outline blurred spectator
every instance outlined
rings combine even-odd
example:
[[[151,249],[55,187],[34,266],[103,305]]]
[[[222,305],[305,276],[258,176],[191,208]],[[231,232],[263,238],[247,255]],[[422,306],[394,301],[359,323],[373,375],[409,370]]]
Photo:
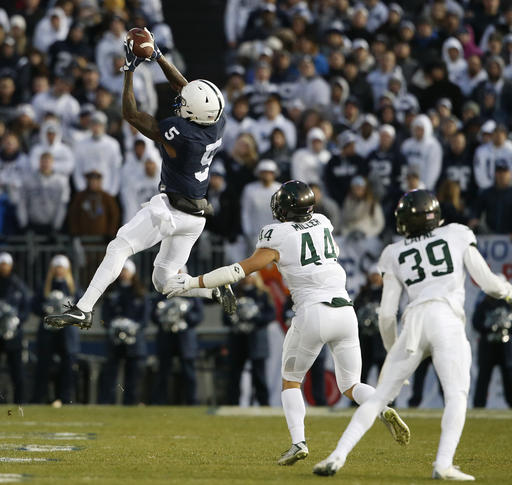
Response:
[[[495,166],[500,160],[512,166],[512,142],[507,139],[508,130],[504,125],[493,122],[482,126],[482,133],[492,133],[489,141],[482,140],[484,143],[478,147],[475,153],[473,164],[474,164],[474,174],[477,185],[479,189],[487,189],[493,185],[495,177],[494,178]]]
[[[62,123],[65,128],[73,123],[77,118],[79,114],[80,108],[78,101],[70,94],[74,84],[74,79],[67,75],[65,77],[61,76],[56,77],[50,90],[38,93],[33,98],[31,103],[36,113],[37,121],[41,123],[44,119],[47,113],[51,113],[59,117]]]
[[[96,102],[97,92],[100,85],[100,78],[98,69],[96,65],[92,63],[87,63],[82,70],[82,74],[81,85],[75,92],[76,99],[83,105],[85,103],[90,103],[94,104]]]
[[[370,52],[370,47],[368,43],[365,39],[355,39],[352,44],[352,52],[354,57],[358,64],[360,72],[366,74],[374,67],[375,63],[375,59]]]
[[[90,128],[91,118],[96,110],[93,104],[89,103],[85,103],[81,105],[81,106],[78,118],[74,124],[68,128],[65,142],[69,143],[73,147],[80,141],[88,137],[91,133]],[[73,167],[74,169],[74,162]]]
[[[477,304],[472,319],[473,327],[480,335],[478,343],[478,372],[473,403],[475,408],[486,407],[488,390],[494,368],[498,366],[501,373],[504,396],[509,407],[512,407],[512,355],[511,350],[512,342],[510,338],[512,323],[512,313],[509,305],[502,300],[498,300],[485,295],[482,300]]]
[[[9,75],[0,75],[0,121],[8,122],[15,117],[17,108],[18,100],[16,96],[16,86],[14,78]]]
[[[44,152],[40,154],[39,167],[26,175],[19,196],[17,208],[17,214],[20,228],[25,231],[29,230],[37,233],[51,236],[60,230],[64,222],[70,195],[69,178],[54,170],[54,156],[49,152]]]
[[[383,345],[378,325],[378,310],[380,306],[383,282],[382,277],[375,265],[368,270],[366,283],[361,289],[354,301],[354,308],[356,312],[359,325],[359,337],[361,349],[362,362],[361,381],[367,382],[369,374],[373,366],[377,366],[377,375],[378,375],[386,357],[386,352]]]
[[[25,398],[24,393],[24,379],[22,363],[22,326],[29,314],[30,308],[30,301],[29,292],[22,281],[12,272],[14,262],[10,253],[0,252],[0,341],[0,352],[5,353],[10,376],[14,392],[13,401],[17,404],[22,404]]]
[[[149,201],[155,195],[159,194],[160,172],[160,164],[150,156],[144,158],[142,171],[134,171],[122,186],[120,195],[123,217],[123,224],[125,224],[134,217],[136,213],[140,210],[142,204]]]
[[[362,119],[360,111],[360,106],[358,101],[354,96],[349,96],[346,100],[344,105],[343,110],[342,116],[336,119],[331,119],[337,132],[341,132],[346,130],[350,130],[355,131],[360,124]]]
[[[327,82],[317,74],[313,59],[309,54],[302,57],[299,63],[299,68],[300,76],[295,85],[295,96],[301,100],[306,108],[316,108],[321,110],[326,108],[328,106],[330,97],[330,88]]]
[[[467,58],[467,65],[464,70],[461,70],[454,81],[459,85],[464,96],[468,97],[473,95],[475,88],[481,83],[487,80],[487,72],[483,69],[481,59],[478,55],[474,54]]]
[[[396,61],[397,65],[401,69],[404,80],[406,83],[410,83],[414,75],[419,67],[419,62],[415,59],[411,57],[411,47],[409,43],[402,41],[399,42],[394,45],[394,53],[396,57]]]
[[[227,0],[224,16],[224,25],[226,40],[229,48],[234,49],[238,44],[244,33],[250,14],[261,4],[261,0]]]
[[[75,193],[70,204],[68,212],[68,217],[69,231],[72,236],[93,235],[103,236],[107,239],[111,239],[116,233],[119,226],[120,218],[119,208],[115,199],[110,195],[102,190],[102,174],[96,171],[90,171],[85,174],[87,185],[84,191]]]
[[[326,138],[324,132],[319,128],[312,128],[307,135],[307,147],[295,151],[291,159],[291,179],[298,180],[307,183],[314,183],[318,185],[323,185],[323,174],[325,166],[332,156],[326,148]]]
[[[350,94],[350,89],[346,80],[342,77],[335,77],[331,79],[330,101],[325,110],[325,115],[331,122],[335,123],[341,120],[343,116],[344,105]]]
[[[17,134],[20,140],[23,152],[27,152],[30,148],[39,130],[39,127],[35,120],[36,119],[35,112],[30,104],[18,104],[16,112],[16,116],[11,124],[13,132]]]
[[[355,150],[355,145],[356,137],[351,131],[344,131],[338,138],[339,153],[332,156],[326,167],[324,174],[324,180],[328,195],[337,202],[340,207],[342,206],[345,198],[349,190],[352,178],[356,175],[361,175],[366,176],[368,173],[368,168],[363,158],[358,155]]]
[[[255,171],[259,180],[248,184],[243,190],[240,201],[241,209],[241,225],[243,234],[246,239],[247,247],[249,252],[253,251],[256,243],[257,237],[262,227],[273,222],[273,218],[270,206],[270,201],[273,194],[279,189],[280,185],[276,180],[278,173],[278,169],[276,163],[271,160],[261,160],[258,164]]]
[[[476,200],[474,210],[474,218],[469,221],[469,226],[473,228],[477,227],[481,230],[490,232],[496,234],[512,234],[512,185],[511,187],[512,176],[511,167],[506,160],[498,160],[495,162],[494,185],[484,190]]]
[[[238,98],[243,94],[245,87],[245,69],[242,65],[236,64],[227,68],[227,77],[226,82],[222,91],[226,105],[225,108],[226,113],[232,114],[233,105]]]
[[[226,127],[222,143],[222,150],[229,152],[232,150],[236,140],[241,133],[250,133],[254,131],[256,123],[256,120],[249,116],[249,102],[247,96],[241,95],[233,101],[232,109],[226,120]]]
[[[258,272],[247,276],[234,287],[238,302],[236,314],[230,315],[224,314],[224,324],[230,328],[228,345],[230,360],[230,380],[228,401],[230,405],[238,405],[240,397],[240,380],[246,361],[250,359],[251,367],[252,384],[254,389],[254,397],[260,406],[268,406],[269,402],[265,371],[265,361],[268,357],[269,353],[267,330],[267,326],[275,317],[275,312],[270,294]]]
[[[499,13],[500,4],[500,0],[484,0],[476,6],[471,23],[475,33],[475,38],[477,42],[479,42],[487,27],[492,24],[496,24],[499,20],[500,12]]]
[[[461,191],[459,183],[455,181],[445,179],[441,183],[437,192],[437,197],[439,201],[441,210],[441,214],[445,224],[457,223],[460,224],[467,224],[468,220],[465,214],[464,207],[461,197]]]
[[[243,40],[264,40],[276,33],[277,30],[282,26],[283,22],[282,16],[277,14],[277,9],[275,3],[260,2],[260,6],[251,11],[244,30],[243,36]]]
[[[104,367],[104,393],[100,403],[105,404],[115,404],[118,387],[118,373],[120,364],[124,362],[124,382],[120,387],[122,391],[122,404],[127,405],[134,405],[140,402],[140,388],[142,383],[145,360],[147,352],[144,330],[149,316],[149,306],[144,289],[137,276],[135,264],[129,258],[125,263],[119,277],[112,285],[106,295],[106,302],[102,308],[102,315],[107,331],[107,360]]]
[[[448,79],[452,82],[457,83],[460,75],[467,69],[467,63],[464,57],[463,49],[461,43],[455,37],[450,37],[443,43],[442,52],[442,56],[447,68],[448,74]]]
[[[179,297],[166,300],[164,296],[160,295],[155,302],[152,319],[158,325],[157,344],[158,369],[157,384],[155,391],[155,403],[163,405],[171,403],[176,404],[197,405],[197,384],[195,362],[198,356],[198,343],[195,327],[200,324],[203,318],[203,305],[200,298],[183,298]],[[169,398],[169,378],[171,376],[179,375],[179,381],[174,383],[173,389],[178,395]],[[173,361],[176,356],[179,360],[180,366],[179,374],[173,371]]]
[[[114,63],[114,58],[120,54],[124,56],[123,44],[126,32],[124,20],[119,15],[113,15],[109,23],[109,28],[103,35],[97,44],[96,47],[95,57],[101,80],[109,78],[112,72]]]
[[[68,34],[69,28],[69,21],[63,9],[58,7],[56,7],[48,10],[45,15],[37,24],[34,32],[33,45],[38,49],[44,53],[47,53],[50,47],[54,42],[64,40]]]
[[[269,95],[276,94],[278,93],[278,86],[270,82],[271,74],[271,65],[266,61],[259,61],[256,66],[255,77],[253,83],[246,85],[242,92],[242,94],[248,98],[250,110],[250,115],[254,117],[259,117],[264,113],[265,109],[264,105],[269,97]]]
[[[39,168],[42,153],[51,153],[53,160],[53,169],[55,172],[69,177],[74,170],[75,162],[72,150],[62,142],[62,129],[60,125],[56,120],[51,119],[42,123],[40,130],[40,143],[34,144],[30,152],[30,164],[33,171]]]
[[[270,138],[272,131],[276,128],[281,128],[285,134],[288,145],[290,149],[295,149],[297,138],[295,125],[281,113],[282,110],[280,100],[277,95],[271,95],[265,100],[264,113],[258,120],[254,129],[254,133],[259,151],[264,152],[270,148]]]
[[[262,159],[270,159],[276,162],[280,174],[278,177],[279,181],[284,182],[290,180],[291,163],[292,157],[292,151],[288,146],[285,134],[281,128],[275,128],[272,132],[270,138],[270,148],[261,155]]]
[[[377,60],[378,64],[378,67],[370,72],[367,77],[367,80],[371,87],[373,94],[374,106],[378,106],[378,101],[382,93],[386,91],[388,86],[389,80],[392,76],[396,76],[404,83],[400,67],[396,65],[396,57],[393,51],[387,51]]]
[[[361,176],[357,176],[352,179],[349,192],[344,200],[341,212],[341,231],[342,235],[347,235],[354,232],[362,232],[366,237],[378,236],[384,228],[385,221],[383,211],[378,201],[376,201],[366,180]]]
[[[20,8],[20,13],[23,17],[26,22],[26,32],[28,37],[31,38],[34,32],[36,26],[45,14],[45,10],[40,4],[40,0],[25,0],[21,9]]]
[[[348,82],[350,90],[352,100],[356,102],[357,106],[362,108],[365,111],[370,111],[374,106],[374,101],[372,88],[366,79],[366,73],[360,71],[357,61],[352,57],[347,57],[343,70],[343,77]]]
[[[433,190],[441,173],[443,152],[439,142],[432,133],[432,123],[426,115],[419,115],[414,120],[412,124],[412,137],[407,139],[402,145],[401,150],[408,164],[418,167],[420,171],[420,178],[425,184],[427,189]]]
[[[84,190],[86,185],[85,174],[94,170],[101,173],[103,178],[103,187],[106,192],[113,196],[117,195],[119,191],[120,185],[122,158],[119,142],[105,133],[107,122],[107,118],[105,114],[97,110],[92,116],[90,124],[91,134],[76,144],[73,150],[75,157],[75,169],[73,175],[73,180],[76,190]]]
[[[314,193],[315,199],[314,212],[325,215],[332,223],[335,235],[339,234],[341,230],[340,225],[341,222],[340,217],[340,210],[338,206],[335,201],[326,195],[322,190],[321,186],[317,184],[313,183],[309,183],[310,186]]]
[[[53,257],[50,263],[43,288],[38,291],[32,306],[32,311],[40,317],[36,343],[37,355],[37,361],[35,373],[35,386],[33,399],[34,403],[47,404],[49,398],[52,403],[52,407],[60,408],[63,404],[71,404],[74,399],[74,375],[77,363],[77,355],[80,350],[80,344],[79,329],[75,326],[70,326],[60,329],[44,326],[43,319],[45,315],[64,311],[67,305],[72,305],[78,296],[76,287],[73,279],[70,260],[64,255],[60,254]],[[51,398],[48,394],[48,386],[51,375],[54,383],[54,389]]]
[[[362,117],[360,126],[356,135],[356,153],[365,159],[370,153],[376,149],[379,144],[378,122],[375,116],[371,114],[367,114]]]

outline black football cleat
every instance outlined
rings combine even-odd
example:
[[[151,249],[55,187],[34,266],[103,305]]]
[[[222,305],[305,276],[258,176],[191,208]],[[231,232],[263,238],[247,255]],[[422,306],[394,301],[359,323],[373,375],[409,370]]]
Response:
[[[67,326],[74,325],[82,329],[89,329],[92,325],[92,318],[93,312],[84,312],[74,305],[61,314],[58,314],[45,316],[44,323],[49,326],[57,328],[63,328]]]
[[[225,313],[231,315],[235,313],[237,306],[237,301],[235,296],[230,285],[224,285],[218,287],[214,289],[212,294],[213,300],[221,304]]]

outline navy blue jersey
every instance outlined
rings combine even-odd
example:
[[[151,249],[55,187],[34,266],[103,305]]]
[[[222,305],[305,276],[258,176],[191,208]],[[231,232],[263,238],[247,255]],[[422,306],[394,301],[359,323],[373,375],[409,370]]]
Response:
[[[167,144],[173,147],[177,153],[175,158],[170,157],[163,146],[159,146],[163,162],[161,174],[161,191],[170,192],[176,192],[194,199],[200,199],[206,196],[209,179],[209,168],[214,155],[220,147],[226,122],[225,114],[222,114],[218,122],[213,125],[203,126],[179,117],[169,117],[159,122],[159,129]]]

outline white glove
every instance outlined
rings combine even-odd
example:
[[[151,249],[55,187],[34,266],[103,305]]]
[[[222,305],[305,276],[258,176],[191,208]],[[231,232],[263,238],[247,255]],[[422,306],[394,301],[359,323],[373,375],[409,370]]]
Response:
[[[166,283],[163,293],[166,294],[167,299],[177,296],[181,295],[191,287],[191,283],[193,278],[189,275],[185,273],[180,273],[171,277]]]

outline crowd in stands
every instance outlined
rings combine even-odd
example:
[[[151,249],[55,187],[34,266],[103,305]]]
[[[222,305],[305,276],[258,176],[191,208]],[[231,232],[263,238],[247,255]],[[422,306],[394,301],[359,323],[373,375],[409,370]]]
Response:
[[[209,199],[217,212],[207,220],[206,232],[226,244],[228,259],[237,260],[252,252],[260,227],[273,221],[268,202],[280,183],[294,177],[311,184],[316,195],[316,210],[330,217],[337,235],[389,239],[394,233],[394,207],[404,191],[422,187],[438,193],[445,222],[462,222],[481,234],[512,234],[512,141],[508,138],[512,125],[512,4],[503,0],[407,0],[396,3],[378,0],[227,0],[224,20],[226,43],[224,77],[221,86],[226,102],[227,125],[221,149],[216,154],[210,169]],[[41,235],[102,236],[108,241],[158,189],[161,159],[158,147],[122,119],[119,99],[123,84],[124,38],[129,28],[148,26],[165,56],[186,75],[185,64],[163,15],[161,0],[18,0],[0,9],[0,234],[7,236],[34,232]],[[139,107],[159,119],[170,115],[172,91],[157,64],[142,63],[134,73],[134,91]]]

